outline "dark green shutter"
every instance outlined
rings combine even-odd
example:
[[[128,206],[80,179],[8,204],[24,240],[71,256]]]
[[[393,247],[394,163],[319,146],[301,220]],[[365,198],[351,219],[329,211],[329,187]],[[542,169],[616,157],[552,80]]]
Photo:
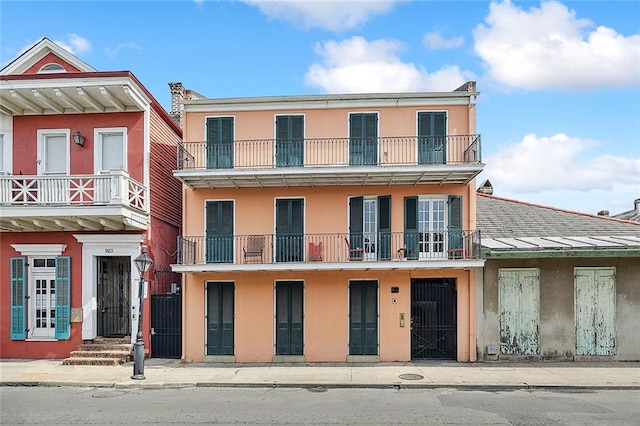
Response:
[[[410,259],[418,259],[419,253],[419,243],[418,220],[418,197],[405,197],[405,208],[404,212],[405,216],[404,226],[405,230],[404,240],[405,248],[405,256]]]
[[[14,257],[10,259],[11,267],[11,299],[10,336],[11,340],[24,340],[26,337],[27,326],[26,325],[26,257]]]
[[[373,165],[377,164],[377,152],[378,148],[377,133],[377,128],[378,118],[377,113],[370,113],[364,114],[360,113],[358,114],[350,114],[349,120],[350,154],[350,165]]]
[[[206,257],[208,263],[216,262],[221,263],[228,263],[233,262],[234,248],[233,227],[234,213],[232,201],[208,201],[206,205]]]
[[[233,168],[233,149],[234,137],[233,133],[234,117],[216,117],[207,119],[207,168]]]
[[[303,355],[303,282],[276,282],[276,355]]]
[[[211,283],[207,283],[207,355],[234,355],[234,284],[231,282],[223,282]]]
[[[418,160],[420,164],[444,164],[446,161],[446,112],[422,112],[418,114]]]
[[[378,317],[377,294],[377,282],[373,281],[351,281],[349,287],[349,355],[378,355]]]
[[[360,248],[364,248],[363,219],[363,197],[351,197],[349,201],[349,243],[351,249]],[[362,260],[361,254],[356,252],[352,252],[349,260]]]
[[[276,165],[283,167],[299,166],[303,164],[304,160],[304,116],[300,115],[294,116],[280,116],[276,117]]]
[[[391,258],[391,196],[378,196],[378,258],[382,260],[387,260]]]
[[[449,243],[449,249],[462,248],[463,235],[462,224],[463,220],[462,203],[462,196],[449,196],[448,201],[448,221]]]
[[[55,315],[55,339],[70,339],[70,314],[71,310],[70,279],[71,272],[70,257],[66,256],[60,256],[55,258],[55,296],[56,300]]]
[[[303,246],[304,236],[304,206],[303,199],[278,199],[276,202],[276,260],[279,262],[298,262],[304,260]]]

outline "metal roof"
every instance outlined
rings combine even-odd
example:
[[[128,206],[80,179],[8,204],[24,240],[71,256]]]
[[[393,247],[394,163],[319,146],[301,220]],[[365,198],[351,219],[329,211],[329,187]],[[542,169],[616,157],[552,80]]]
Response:
[[[592,215],[522,202],[479,193],[477,193],[477,227],[482,233],[481,243],[483,248],[493,251],[531,251],[550,250],[554,251],[597,250],[640,250],[640,223],[626,221],[608,217]]]

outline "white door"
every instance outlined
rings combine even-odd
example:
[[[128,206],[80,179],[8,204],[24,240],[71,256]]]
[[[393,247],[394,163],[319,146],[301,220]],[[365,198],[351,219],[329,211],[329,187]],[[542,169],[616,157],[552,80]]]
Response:
[[[363,231],[365,255],[365,260],[376,260],[377,256],[377,238],[378,234],[377,213],[377,199],[363,199]]]
[[[419,259],[446,257],[445,239],[446,219],[445,211],[447,202],[443,199],[419,198],[418,203],[418,220],[419,242]]]
[[[64,203],[68,201],[69,196],[68,180],[66,176],[69,172],[68,149],[69,151],[69,136],[68,131],[53,131],[39,133],[39,167],[38,174],[42,176],[39,181],[38,186],[38,199],[39,203],[49,204]]]
[[[56,306],[55,285],[55,266],[55,259],[36,259],[32,258],[32,271],[30,283],[29,318],[29,338],[55,338],[55,310]]]
[[[499,269],[499,276],[500,340],[501,354],[520,355],[539,355],[539,302],[540,298],[539,281],[539,270],[535,268],[528,269]]]

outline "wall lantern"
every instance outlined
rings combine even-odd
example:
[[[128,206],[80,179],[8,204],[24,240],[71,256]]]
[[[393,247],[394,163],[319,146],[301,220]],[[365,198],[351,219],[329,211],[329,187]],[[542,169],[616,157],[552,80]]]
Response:
[[[78,131],[76,131],[73,135],[73,139],[75,144],[81,146],[83,146],[85,141],[85,137]]]

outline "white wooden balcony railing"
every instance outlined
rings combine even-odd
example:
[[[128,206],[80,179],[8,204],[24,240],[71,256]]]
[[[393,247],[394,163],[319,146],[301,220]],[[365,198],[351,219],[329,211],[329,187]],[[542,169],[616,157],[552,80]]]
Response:
[[[114,170],[97,175],[16,175],[0,176],[0,203],[3,207],[12,206],[39,206],[43,207],[66,206],[115,206],[126,207],[143,212],[147,212],[147,190],[145,186],[131,178],[127,172],[122,170]]]

